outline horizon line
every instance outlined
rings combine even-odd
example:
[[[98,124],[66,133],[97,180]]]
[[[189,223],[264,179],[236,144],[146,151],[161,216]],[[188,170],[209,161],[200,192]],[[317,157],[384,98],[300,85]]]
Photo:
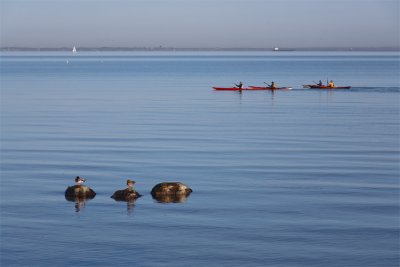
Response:
[[[381,47],[373,46],[369,47],[367,46],[359,47],[361,46],[353,47],[348,46],[344,47],[333,46],[331,47],[278,47],[206,47],[166,47],[162,46],[150,47],[146,47],[110,46],[101,46],[97,47],[85,46],[80,47],[76,45],[76,49],[82,51],[277,51],[275,52],[282,51],[400,51],[400,46],[379,46]],[[17,46],[4,46],[0,47],[0,51],[72,51],[72,48],[67,46],[53,47],[39,47]]]

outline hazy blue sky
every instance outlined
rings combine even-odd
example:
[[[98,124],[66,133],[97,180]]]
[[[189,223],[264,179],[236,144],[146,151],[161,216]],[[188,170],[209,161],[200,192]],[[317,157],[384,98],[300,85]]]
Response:
[[[59,46],[145,46],[202,47],[314,47],[339,46],[350,47],[399,46],[399,0],[1,0],[1,46],[61,47]]]

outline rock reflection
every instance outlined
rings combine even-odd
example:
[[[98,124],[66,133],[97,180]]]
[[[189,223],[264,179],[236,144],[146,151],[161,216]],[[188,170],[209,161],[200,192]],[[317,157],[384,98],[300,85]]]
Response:
[[[182,203],[186,201],[190,194],[190,193],[187,195],[154,195],[152,196],[155,201],[162,203]]]
[[[127,214],[130,215],[132,214],[135,206],[135,201],[137,200],[130,200],[132,201],[127,201]]]
[[[111,197],[112,198],[116,201],[119,202],[126,202],[127,204],[127,214],[130,215],[132,214],[134,209],[136,200],[142,196],[137,192],[136,191],[134,192],[130,191],[127,189],[123,190],[119,190],[114,193]]]
[[[80,212],[85,206],[86,201],[93,199],[96,195],[96,193],[90,188],[81,184],[86,180],[78,176],[75,180],[76,184],[76,185],[68,187],[65,192],[65,199],[68,201],[75,202],[75,212]]]
[[[93,198],[79,197],[69,196],[65,195],[65,199],[68,201],[73,202],[75,202],[74,208],[75,206],[75,212],[79,212],[85,208],[85,203]]]

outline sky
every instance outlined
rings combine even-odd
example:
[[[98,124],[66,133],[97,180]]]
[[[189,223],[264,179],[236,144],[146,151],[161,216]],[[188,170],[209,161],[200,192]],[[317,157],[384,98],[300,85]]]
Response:
[[[400,40],[399,35],[399,0],[0,0],[0,43],[2,47],[12,46],[25,47],[144,47],[209,48],[258,48],[281,47],[299,48],[314,47],[399,47]]]

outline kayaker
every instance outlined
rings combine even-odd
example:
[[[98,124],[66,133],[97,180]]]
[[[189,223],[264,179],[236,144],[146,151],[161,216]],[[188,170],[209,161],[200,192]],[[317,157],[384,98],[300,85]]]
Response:
[[[328,87],[333,88],[335,87],[335,85],[333,81],[334,80],[331,80],[328,85]]]
[[[269,84],[265,82],[263,83],[267,84],[270,89],[276,89],[276,86],[274,81],[272,81],[271,84]]]
[[[320,79],[317,85],[319,86],[323,86],[323,84],[321,80]]]
[[[240,80],[239,84],[235,84],[236,87],[242,89],[243,85],[243,84]]]

